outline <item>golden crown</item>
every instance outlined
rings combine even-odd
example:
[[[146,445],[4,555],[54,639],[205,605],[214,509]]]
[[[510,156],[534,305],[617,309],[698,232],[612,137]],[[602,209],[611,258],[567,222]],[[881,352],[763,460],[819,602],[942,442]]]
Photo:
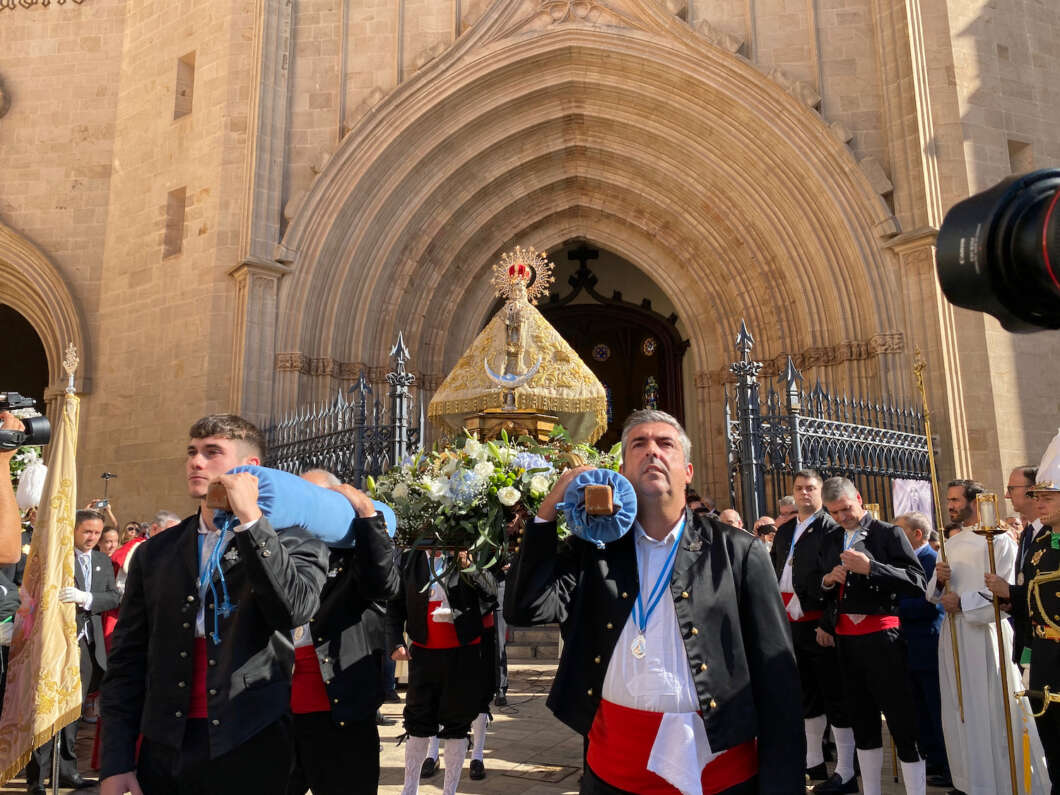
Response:
[[[526,249],[517,246],[514,251],[506,253],[498,263],[493,266],[493,275],[491,283],[499,296],[507,300],[513,299],[523,288],[527,299],[531,304],[536,304],[538,299],[548,294],[550,286],[555,282],[552,274],[554,266],[545,256],[531,247]]]

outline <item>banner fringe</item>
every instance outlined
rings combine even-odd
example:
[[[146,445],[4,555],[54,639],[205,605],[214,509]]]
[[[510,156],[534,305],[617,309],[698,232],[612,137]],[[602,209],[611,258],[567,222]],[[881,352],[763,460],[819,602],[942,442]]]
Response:
[[[0,772],[0,786],[5,786],[26,766],[34,750],[53,738],[61,729],[80,718],[83,704],[79,704],[70,710],[51,725],[36,734],[31,748],[23,753],[6,769]]]

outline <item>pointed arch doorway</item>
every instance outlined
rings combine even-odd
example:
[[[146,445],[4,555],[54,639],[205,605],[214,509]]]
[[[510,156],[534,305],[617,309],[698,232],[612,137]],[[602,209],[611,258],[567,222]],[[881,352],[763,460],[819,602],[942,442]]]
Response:
[[[644,408],[654,408],[666,411],[684,423],[683,359],[690,342],[682,337],[679,319],[668,298],[643,271],[620,256],[575,239],[549,255],[556,267],[556,284],[550,299],[540,305],[541,312],[603,383],[608,396],[608,429],[596,444],[604,450],[620,440],[622,424],[632,411]]]

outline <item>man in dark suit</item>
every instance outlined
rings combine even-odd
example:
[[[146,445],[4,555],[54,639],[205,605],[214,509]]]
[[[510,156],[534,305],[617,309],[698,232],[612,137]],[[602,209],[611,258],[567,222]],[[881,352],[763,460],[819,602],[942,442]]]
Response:
[[[113,641],[101,699],[104,722],[101,795],[241,792],[284,795],[291,763],[289,704],[294,655],[292,632],[316,613],[327,570],[327,546],[299,528],[274,529],[259,508],[257,479],[249,473],[224,474],[240,464],[260,464],[266,446],[260,430],[235,415],[210,415],[192,425],[185,466],[189,495],[201,502],[199,512],[141,546],[133,560]],[[218,529],[204,499],[213,480],[223,487],[237,526]]]
[[[506,620],[518,627],[559,621],[566,643],[547,704],[561,721],[588,738],[581,793],[610,795],[656,791],[669,786],[688,792],[708,785],[715,794],[774,793],[787,795],[804,790],[805,744],[796,665],[783,606],[765,546],[746,533],[685,509],[685,487],[692,480],[691,445],[678,420],[659,410],[634,411],[623,428],[623,474],[631,481],[638,498],[637,521],[627,534],[602,548],[576,537],[556,544],[556,506],[581,468],[564,472],[527,527],[508,574],[504,608]]]
[[[102,613],[118,606],[119,597],[115,584],[112,565],[106,555],[95,548],[103,531],[104,517],[97,511],[88,509],[76,511],[74,531],[74,586],[60,589],[58,597],[60,602],[75,604],[77,634],[80,650],[80,669],[82,704],[89,693],[97,689],[107,666],[107,655],[103,640]],[[77,719],[61,730],[59,741],[59,786],[79,788],[95,785],[94,780],[84,778],[78,773],[75,746],[78,724]],[[48,742],[34,751],[27,768],[27,792],[44,793],[43,779],[51,770],[52,742]]]
[[[835,633],[846,696],[848,714],[853,725],[864,795],[880,795],[883,758],[880,712],[884,713],[901,762],[907,795],[923,795],[926,788],[926,769],[920,754],[918,722],[904,647],[899,631],[898,598],[924,596],[925,573],[902,529],[874,518],[864,509],[860,493],[848,479],[833,476],[824,482],[821,493],[826,510],[844,531],[832,535],[821,547],[821,567],[828,572],[821,581],[827,595],[826,615]]]
[[[398,595],[401,582],[384,520],[368,497],[349,485],[344,485],[330,472],[317,469],[302,473],[302,478],[319,486],[335,489],[348,498],[356,511],[353,549],[331,549],[328,576],[320,596],[320,608],[310,622],[294,631],[295,663],[291,700],[294,762],[286,795],[304,795],[308,789],[315,795],[375,795],[379,779],[379,737],[376,714],[384,699],[383,659],[386,648],[384,603]]]
[[[834,642],[825,627],[823,614],[824,600],[821,581],[826,572],[820,568],[820,549],[827,537],[842,530],[823,509],[821,491],[823,480],[815,470],[801,470],[793,479],[793,497],[796,513],[778,528],[770,552],[787,615],[800,676],[804,724],[807,746],[806,769],[810,779],[824,780],[814,788],[814,793],[841,793],[858,791],[854,765],[855,741],[846,709],[838,658]],[[825,765],[822,744],[826,723],[830,721],[837,748],[837,764],[830,778]]]
[[[938,661],[938,643],[944,612],[942,607],[922,597],[905,597],[899,600],[899,613],[902,635],[907,645],[907,658],[914,696],[918,706],[921,748],[927,763],[928,784],[932,786],[952,787],[943,736]],[[930,581],[935,569],[937,554],[928,543],[927,538],[931,528],[930,520],[921,512],[912,512],[896,517],[895,522],[905,533],[924,570],[926,580]]]
[[[1031,489],[1035,486],[1038,473],[1038,467],[1026,465],[1015,468],[1011,471],[1006,489],[1006,496],[1020,516],[1023,528],[1019,538],[1015,571],[1022,571],[1039,536],[1044,532],[1043,523],[1038,514]],[[1012,660],[1019,665],[1024,666],[1029,664],[1032,638],[1027,625],[1013,616],[1013,641]]]

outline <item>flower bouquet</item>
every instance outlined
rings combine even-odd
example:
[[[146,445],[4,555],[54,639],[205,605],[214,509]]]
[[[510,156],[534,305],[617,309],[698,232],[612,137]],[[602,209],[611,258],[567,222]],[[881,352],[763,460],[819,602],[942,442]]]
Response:
[[[533,516],[564,469],[582,465],[617,470],[620,462],[620,444],[605,453],[585,443],[573,443],[565,430],[557,425],[547,442],[541,443],[526,435],[511,440],[505,432],[495,440],[481,442],[469,434],[440,449],[422,451],[367,484],[373,497],[391,506],[399,519],[395,541],[401,546],[467,551],[473,568],[489,568],[508,557],[507,524],[517,515]],[[559,535],[567,534],[562,514],[559,521]]]

